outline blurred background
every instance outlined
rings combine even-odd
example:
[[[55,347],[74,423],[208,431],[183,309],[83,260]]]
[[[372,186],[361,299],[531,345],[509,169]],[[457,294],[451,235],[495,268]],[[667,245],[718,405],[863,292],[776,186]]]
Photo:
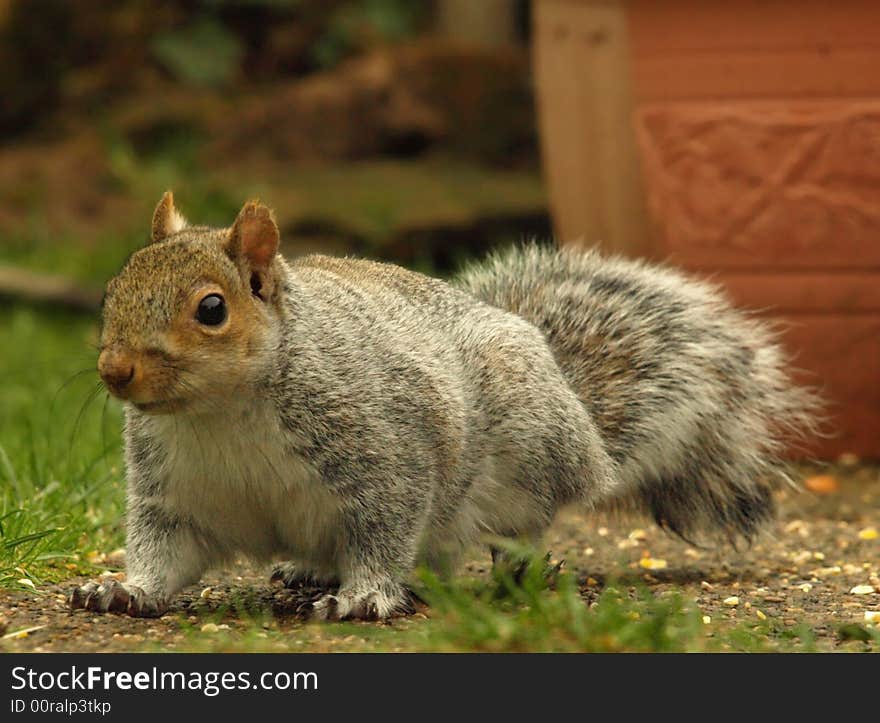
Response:
[[[501,1],[315,0],[202,0],[94,2],[1,0],[0,5],[0,134],[0,218],[4,258],[102,283],[143,240],[151,210],[163,189],[172,188],[187,216],[200,223],[228,225],[246,197],[256,196],[275,207],[290,253],[308,249],[379,256],[440,273],[496,241],[550,231],[540,173],[528,49],[529,3]]]
[[[596,1],[582,0],[119,0],[113,3],[66,0],[0,0],[0,297],[0,372],[0,458],[10,479],[56,480],[61,455],[83,475],[91,459],[102,459],[112,480],[119,473],[104,452],[118,442],[116,411],[93,386],[94,320],[102,285],[146,238],[152,207],[169,187],[185,216],[198,223],[228,225],[245,199],[257,196],[276,209],[287,253],[366,254],[443,276],[489,248],[532,237],[595,245],[632,256],[662,260],[714,277],[741,303],[787,323],[784,337],[804,380],[822,388],[830,403],[829,437],[808,451],[828,459],[880,458],[880,7],[869,0]]]

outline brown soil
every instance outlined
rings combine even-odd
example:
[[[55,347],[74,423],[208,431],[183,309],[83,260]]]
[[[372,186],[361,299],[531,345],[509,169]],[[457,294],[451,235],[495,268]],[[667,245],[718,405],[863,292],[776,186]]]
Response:
[[[696,549],[648,525],[590,519],[575,511],[562,514],[547,537],[548,547],[582,578],[585,601],[594,601],[608,577],[643,582],[656,593],[676,589],[693,599],[715,627],[763,617],[789,627],[804,623],[813,627],[820,650],[839,646],[841,624],[865,624],[865,611],[880,611],[880,542],[868,530],[880,528],[880,468],[865,466],[838,471],[840,491],[824,495],[788,491],[780,493],[779,521],[750,549]],[[8,635],[0,644],[8,651],[124,651],[150,646],[185,650],[195,644],[182,631],[182,623],[200,631],[201,625],[219,620],[230,627],[230,635],[255,626],[233,611],[244,602],[248,608],[272,612],[272,630],[300,629],[302,623],[295,613],[310,591],[288,591],[268,583],[268,570],[254,570],[242,565],[221,576],[213,573],[178,597],[172,610],[157,621],[67,610],[66,592],[85,580],[77,578],[34,592],[0,591],[0,615],[7,619],[10,632],[40,626],[25,636]],[[487,557],[468,562],[464,574],[483,575],[489,570]],[[290,636],[289,642],[276,645],[292,649],[327,648],[326,644],[303,646],[303,636]],[[853,594],[855,586],[874,586],[874,593]],[[414,620],[398,621],[393,625],[417,626],[421,613]]]

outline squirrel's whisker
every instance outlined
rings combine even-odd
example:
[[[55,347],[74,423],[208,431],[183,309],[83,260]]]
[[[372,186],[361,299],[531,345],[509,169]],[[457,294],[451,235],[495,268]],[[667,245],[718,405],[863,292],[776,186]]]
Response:
[[[81,405],[76,416],[72,427],[71,432],[68,450],[68,456],[66,468],[67,470],[67,476],[70,476],[72,466],[73,454],[73,450],[78,432],[79,432],[81,422],[86,411],[104,387],[101,382],[97,382],[90,391]]]

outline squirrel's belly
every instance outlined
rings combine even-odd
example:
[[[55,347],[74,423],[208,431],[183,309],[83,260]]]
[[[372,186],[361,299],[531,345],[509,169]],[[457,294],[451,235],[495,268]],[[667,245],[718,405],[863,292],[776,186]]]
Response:
[[[180,425],[169,455],[169,484],[165,491],[165,503],[172,509],[192,519],[226,548],[227,554],[242,554],[261,559],[285,556],[326,568],[332,564],[338,538],[338,501],[320,481],[316,473],[304,460],[282,444],[272,435],[249,434],[239,426],[235,436],[218,430],[211,436],[203,429],[198,433],[200,440],[186,440],[185,425]]]

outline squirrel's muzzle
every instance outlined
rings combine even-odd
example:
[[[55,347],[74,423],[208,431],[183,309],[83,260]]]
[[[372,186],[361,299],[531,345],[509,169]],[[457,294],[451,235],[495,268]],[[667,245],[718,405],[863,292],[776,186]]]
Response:
[[[106,349],[100,353],[98,360],[98,372],[110,392],[119,398],[127,398],[131,384],[135,377],[136,371],[136,365],[132,356],[118,350]]]

